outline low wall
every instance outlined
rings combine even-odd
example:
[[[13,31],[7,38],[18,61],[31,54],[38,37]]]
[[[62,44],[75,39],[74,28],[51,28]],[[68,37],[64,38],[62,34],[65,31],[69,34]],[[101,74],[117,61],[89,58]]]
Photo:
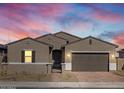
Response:
[[[1,71],[5,70],[4,71],[6,70],[8,74],[9,73],[18,73],[22,72],[35,73],[39,74],[42,73],[50,73],[51,71],[51,65],[45,64],[5,64],[1,65]]]
[[[124,58],[117,58],[117,70],[122,70],[122,68],[124,64]]]

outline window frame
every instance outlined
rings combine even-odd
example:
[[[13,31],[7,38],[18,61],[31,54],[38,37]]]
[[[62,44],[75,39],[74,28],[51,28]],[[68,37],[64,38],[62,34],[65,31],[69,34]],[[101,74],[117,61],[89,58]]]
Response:
[[[24,52],[24,63],[33,63],[33,59],[32,61],[33,55],[33,50],[31,49],[27,49],[23,50]],[[26,55],[26,51],[31,51],[31,55],[30,56]],[[31,62],[26,61],[26,57],[30,57]]]

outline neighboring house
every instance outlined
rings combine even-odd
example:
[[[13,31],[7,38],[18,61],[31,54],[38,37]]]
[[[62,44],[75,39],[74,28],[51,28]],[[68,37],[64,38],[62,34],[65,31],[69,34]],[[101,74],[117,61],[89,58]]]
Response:
[[[73,42],[65,46],[65,64],[66,64],[65,68],[66,70],[79,71],[103,71],[116,70],[116,48],[118,47],[117,45],[101,40],[90,36],[88,37],[87,37],[83,39]]]
[[[11,67],[8,69],[13,69],[14,72],[15,69],[21,69],[32,72],[38,72],[46,70],[46,65],[49,64],[53,64],[52,70],[53,69],[61,69],[61,64],[64,63],[65,65],[65,70],[78,71],[105,71],[116,70],[116,49],[118,46],[114,44],[101,40],[91,36],[84,38],[83,39],[73,35],[69,34],[65,32],[60,32],[53,34],[49,34],[39,37],[35,39],[30,38],[26,38],[18,41],[7,44],[8,54],[7,52],[8,62],[10,64],[16,64],[16,66],[15,67]],[[44,67],[41,66],[45,65],[44,66]],[[30,66],[29,68],[27,67]]]
[[[2,62],[4,57],[7,53],[7,47],[1,44],[0,45],[0,64]]]
[[[122,49],[116,52],[118,52],[117,64],[118,66],[117,65],[117,70],[124,70],[124,49]]]
[[[119,55],[119,58],[124,58],[124,49],[120,49],[122,50],[117,51]]]

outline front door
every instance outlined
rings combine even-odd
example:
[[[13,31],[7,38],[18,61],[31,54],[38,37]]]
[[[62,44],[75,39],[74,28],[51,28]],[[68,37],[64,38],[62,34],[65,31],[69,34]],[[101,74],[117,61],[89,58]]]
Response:
[[[62,57],[62,51],[60,50],[53,50],[52,53],[52,59],[54,60],[53,69],[61,69]]]

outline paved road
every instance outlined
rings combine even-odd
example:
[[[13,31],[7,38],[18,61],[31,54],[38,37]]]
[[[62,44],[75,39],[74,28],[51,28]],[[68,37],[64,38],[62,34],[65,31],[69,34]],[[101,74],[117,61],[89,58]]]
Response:
[[[72,88],[71,89],[75,88],[79,89],[77,88],[124,88],[124,83],[122,82],[0,82],[0,87],[3,88],[12,89],[10,88],[19,89],[21,88],[26,89],[32,89],[30,88],[35,89],[41,89],[46,88],[44,89],[49,88],[51,88],[49,89],[54,88],[52,89],[57,88],[61,89],[65,88],[67,89],[70,88],[68,89]]]

